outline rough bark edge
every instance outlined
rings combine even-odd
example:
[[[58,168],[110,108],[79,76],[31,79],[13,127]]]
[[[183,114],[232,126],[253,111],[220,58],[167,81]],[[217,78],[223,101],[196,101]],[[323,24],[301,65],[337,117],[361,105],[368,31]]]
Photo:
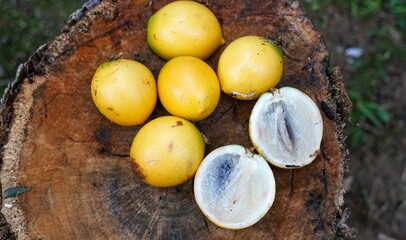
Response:
[[[80,31],[82,27],[80,21],[87,12],[100,4],[102,0],[88,0],[82,7],[71,14],[66,25],[62,30],[62,34],[50,43],[40,46],[37,50],[26,62],[19,65],[14,80],[8,84],[0,103],[0,169],[1,167],[0,198],[1,209],[0,218],[0,239],[27,239],[25,219],[19,207],[18,198],[5,199],[3,203],[3,188],[19,185],[15,177],[9,177],[15,172],[19,165],[19,158],[22,144],[24,140],[26,125],[32,115],[30,113],[33,102],[32,95],[28,94],[23,96],[18,95],[25,80],[31,83],[29,93],[31,93],[45,81],[43,80],[34,82],[34,77],[38,76],[42,76],[46,74],[46,67],[51,67],[56,59],[64,54],[66,50],[71,48],[73,43],[65,38],[68,32]],[[12,208],[7,210],[4,206],[4,203],[12,204]],[[4,175],[7,175],[7,181],[4,181]],[[14,104],[20,103],[18,109]],[[8,139],[14,139],[11,143]],[[15,112],[16,108],[20,111]]]
[[[2,170],[0,174],[2,187],[7,188],[14,187],[19,185],[16,172],[18,172],[20,155],[25,139],[25,135],[26,127],[31,117],[31,111],[34,100],[32,92],[45,81],[40,80],[30,85],[26,85],[27,89],[23,95],[21,94],[16,97],[13,105],[19,105],[14,107],[14,114],[9,133],[9,138],[13,140],[8,142],[4,145],[3,154]],[[26,238],[26,220],[19,206],[19,202],[18,198],[8,198],[3,200],[5,203],[12,204],[12,208],[6,208],[3,204],[1,212],[11,227],[11,231],[16,235],[24,239]]]
[[[336,115],[329,115],[329,111],[331,111],[328,105],[321,107],[329,118],[333,118],[335,125],[342,155],[341,167],[343,178],[348,172],[348,161],[350,161],[349,152],[345,143],[346,137],[345,132],[345,128],[352,110],[352,103],[348,95],[345,90],[344,81],[343,77],[338,67],[334,67],[333,69],[326,68],[326,73],[329,83],[327,87],[329,94],[330,104],[335,104],[332,106],[335,111]],[[347,207],[343,209],[344,205],[344,198],[345,190],[341,188],[341,192],[338,193],[338,197],[335,204],[339,211],[336,217],[335,228],[336,226],[336,239],[345,239],[356,238],[356,230],[346,224],[351,212],[351,209]]]
[[[68,32],[74,32],[82,27],[79,22],[84,16],[85,13],[100,4],[102,0],[88,0],[82,7],[71,14],[67,23],[63,28],[62,33],[55,40],[48,44],[41,45],[37,50],[26,62],[19,65],[16,72],[16,76],[12,82],[10,82],[5,90],[0,103],[0,129],[2,130],[0,133],[0,156],[3,156],[3,148],[8,139],[8,134],[13,117],[12,114],[14,109],[12,105],[24,80],[32,83],[35,75],[40,76],[46,74],[46,66],[52,66],[54,62],[50,59],[56,59],[65,53],[64,49],[71,49],[73,43],[69,41],[65,38]]]
[[[352,103],[346,91],[344,83],[344,79],[338,66],[330,67],[330,55],[329,51],[327,55],[320,64],[319,72],[313,74],[319,74],[326,77],[326,85],[327,95],[325,99],[320,99],[320,108],[328,118],[334,122],[335,131],[337,134],[337,139],[341,152],[341,167],[340,167],[342,178],[342,180],[349,171],[348,163],[350,160],[349,152],[346,146],[346,140],[345,129],[352,110]],[[356,238],[356,231],[353,227],[348,226],[346,222],[351,214],[351,209],[348,207],[344,207],[344,197],[345,191],[342,187],[341,190],[335,193],[335,200],[334,205],[336,209],[336,216],[331,216],[333,223],[331,229],[335,234],[335,239],[343,240]],[[311,19],[307,17],[305,13],[303,13],[309,24],[317,33],[317,28]],[[322,35],[319,33],[320,41],[327,47],[327,46]],[[301,3],[298,3],[301,10],[302,8],[300,7]]]
[[[0,174],[1,180],[0,188],[5,189],[9,187],[19,186],[14,173],[18,169],[19,163],[19,158],[22,145],[25,139],[24,135],[27,123],[30,117],[30,112],[32,105],[32,100],[24,96],[18,95],[24,80],[32,81],[33,74],[40,74],[39,70],[33,69],[33,64],[37,59],[41,59],[41,52],[45,49],[46,45],[42,45],[37,51],[26,63],[19,65],[15,79],[7,87],[3,96],[0,108],[0,142],[1,170]],[[0,221],[4,219],[5,225],[0,225],[0,239],[14,239],[19,235],[24,236],[25,228],[25,221],[19,206],[18,198],[3,199],[0,192],[1,197],[0,202],[1,206]],[[11,210],[4,207],[4,202],[12,205]],[[18,108],[14,105],[20,103]],[[13,138],[13,142],[8,140]],[[19,97],[19,101],[16,101]]]

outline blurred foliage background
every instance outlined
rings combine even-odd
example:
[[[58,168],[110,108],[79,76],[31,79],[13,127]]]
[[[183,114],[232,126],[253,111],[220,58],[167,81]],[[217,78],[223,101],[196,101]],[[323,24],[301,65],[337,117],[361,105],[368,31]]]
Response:
[[[348,1],[332,0],[301,0],[301,4],[306,14],[314,23],[317,30],[322,34],[331,53],[331,67],[339,66],[344,76],[347,90],[353,104],[353,111],[347,127],[347,145],[350,152],[349,171],[346,176],[344,184],[346,192],[344,203],[353,210],[348,223],[358,231],[358,239],[378,239],[383,240],[406,239],[406,161],[405,157],[406,137],[405,125],[406,113],[406,74],[404,70],[404,63],[406,59],[405,35],[406,29],[406,0],[352,0]],[[26,61],[42,44],[50,42],[58,35],[68,19],[69,15],[84,4],[84,0],[57,1],[37,0],[0,0],[0,91],[3,92],[8,83],[13,79],[18,65]]]
[[[355,228],[358,232],[358,239],[376,239],[381,240],[406,239],[406,130],[405,126],[406,120],[406,72],[404,66],[406,58],[406,0],[351,0],[347,1],[331,0],[301,0],[302,6],[308,16],[314,23],[316,28],[323,36],[331,54],[330,66],[339,66],[344,76],[347,91],[353,103],[353,110],[347,128],[347,146],[350,152],[349,169],[344,181],[345,195],[345,205],[351,208],[352,212],[349,219],[349,225]]]
[[[83,5],[85,0],[54,1],[40,0],[0,0],[0,89],[2,93],[5,86],[9,81],[15,77],[16,70],[18,65],[25,62],[36,50],[41,45],[51,41],[58,35],[67,21],[70,14]]]

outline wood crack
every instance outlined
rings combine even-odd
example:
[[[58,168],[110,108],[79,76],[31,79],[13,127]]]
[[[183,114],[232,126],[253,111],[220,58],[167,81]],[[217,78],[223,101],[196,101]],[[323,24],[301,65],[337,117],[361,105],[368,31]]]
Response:
[[[289,208],[292,198],[294,190],[294,185],[295,173],[295,169],[293,169],[291,170],[290,185],[290,189],[288,195],[288,197],[285,208],[287,210]]]

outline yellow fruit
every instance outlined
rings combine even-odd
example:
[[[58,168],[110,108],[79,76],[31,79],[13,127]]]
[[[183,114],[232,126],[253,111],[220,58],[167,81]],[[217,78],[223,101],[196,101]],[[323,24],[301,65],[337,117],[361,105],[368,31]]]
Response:
[[[224,44],[224,40],[222,36],[220,25],[215,15],[208,8],[201,4],[193,1],[176,1],[166,5],[150,17],[147,28],[147,41],[152,50],[161,57],[167,60],[177,56],[194,56],[204,60],[213,54],[220,45]]]
[[[153,111],[155,107],[157,98],[157,93],[156,82],[152,73],[147,67],[140,63],[129,59],[120,59],[102,63],[97,69],[93,77],[91,84],[92,99],[99,111],[107,118],[111,121],[117,124],[127,126],[138,125],[146,121]]]
[[[159,187],[166,187],[175,186],[183,183],[193,177],[204,156],[205,143],[199,130],[193,124],[186,120],[175,116],[165,116],[154,119],[141,128],[134,139],[131,147],[130,156],[133,162],[133,168],[135,173],[148,184]]]
[[[272,206],[275,196],[275,181],[273,173],[270,167],[264,158],[259,155],[252,153],[240,145],[227,145],[222,147],[218,148],[207,155],[202,162],[195,176],[194,187],[194,192],[196,201],[199,207],[207,218],[220,227],[231,229],[239,229],[248,227],[259,221],[268,211]]]
[[[162,68],[158,77],[158,94],[161,102],[167,111],[173,115],[178,116],[193,121],[199,121],[209,116],[215,109],[219,101],[221,91],[217,76],[214,70],[205,62],[197,58],[189,56],[181,56],[169,60]]]
[[[269,40],[258,36],[245,36],[235,40],[228,45],[221,55],[219,61],[217,71],[222,91],[231,96],[238,99],[245,100],[257,99],[263,93],[276,86],[279,82],[281,78],[283,70],[283,55],[279,47]]]

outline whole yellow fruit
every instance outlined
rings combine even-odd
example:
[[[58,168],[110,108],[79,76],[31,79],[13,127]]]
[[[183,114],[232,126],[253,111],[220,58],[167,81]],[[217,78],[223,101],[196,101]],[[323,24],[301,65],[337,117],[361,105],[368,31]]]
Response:
[[[177,56],[194,56],[204,60],[210,56],[216,51],[218,47],[225,43],[222,36],[221,27],[216,17],[210,9],[199,3],[192,1],[176,1],[166,5],[150,17],[147,28],[147,41],[152,50],[161,57],[167,60]]]
[[[138,176],[147,183],[153,186],[162,187],[166,187],[175,186],[183,183],[193,177],[204,156],[205,143],[199,130],[190,122],[184,119],[173,116],[164,116],[152,120],[142,127],[135,137],[132,144],[130,152],[130,156],[133,162],[133,169]]]
[[[238,99],[245,100],[257,99],[263,93],[276,86],[279,82],[282,76],[283,68],[283,54],[279,47],[271,41],[265,38],[257,36],[245,36],[237,39],[230,43],[225,49],[221,55],[218,63],[218,67],[217,71],[222,91],[231,96]]]
[[[195,57],[187,56],[180,56],[169,60],[162,68],[158,77],[158,94],[161,102],[167,111],[173,115],[178,116],[193,121],[198,121],[207,117],[212,114],[219,102],[221,92],[219,82],[215,71],[205,62]]]
[[[141,63],[128,59],[120,59],[103,63],[97,68],[92,79],[91,86],[92,99],[98,110],[107,118],[111,121],[117,124],[127,126],[138,125],[146,121],[153,111],[155,107],[157,99],[157,90],[155,78],[149,69]]]

